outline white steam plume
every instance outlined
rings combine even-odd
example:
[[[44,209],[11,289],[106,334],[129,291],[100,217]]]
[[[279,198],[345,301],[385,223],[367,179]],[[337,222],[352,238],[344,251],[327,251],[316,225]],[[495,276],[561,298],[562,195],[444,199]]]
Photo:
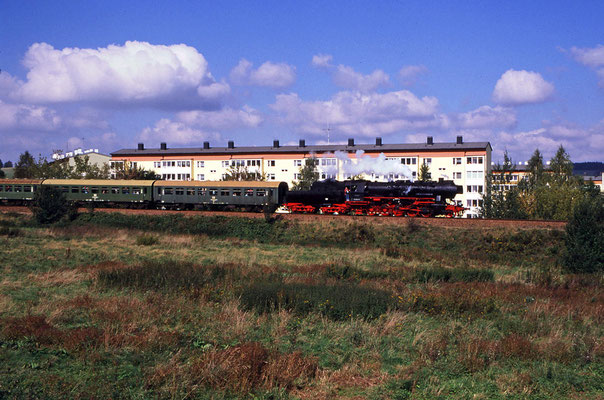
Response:
[[[390,174],[400,175],[401,179],[413,180],[412,172],[409,167],[400,163],[400,159],[387,159],[384,153],[380,153],[376,158],[364,154],[363,149],[356,151],[356,162],[349,158],[347,153],[342,151],[337,151],[333,154],[326,154],[322,156],[326,158],[334,157],[340,160],[341,169],[340,172],[345,174],[358,175],[362,174],[369,175],[382,175],[387,176]],[[328,166],[321,168],[328,173],[337,173],[337,166]]]

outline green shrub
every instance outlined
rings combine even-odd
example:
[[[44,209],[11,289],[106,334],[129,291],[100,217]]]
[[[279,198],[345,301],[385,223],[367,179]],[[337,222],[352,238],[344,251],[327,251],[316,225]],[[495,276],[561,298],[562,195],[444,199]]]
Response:
[[[69,204],[62,192],[58,187],[48,186],[42,186],[35,192],[34,199],[34,205],[32,209],[35,218],[38,223],[45,224],[53,223],[58,221],[66,215],[70,209]]]
[[[285,284],[278,282],[261,281],[244,288],[241,294],[240,300],[243,307],[248,310],[254,310],[260,313],[266,313],[281,309],[288,310],[302,315],[312,312],[318,312],[333,320],[343,320],[358,317],[373,319],[386,312],[392,303],[392,297],[386,292],[374,289],[350,285],[321,285],[299,284]]]
[[[372,271],[364,270],[357,268],[344,264],[329,264],[325,269],[325,276],[330,278],[334,278],[340,280],[350,280],[371,279],[386,278],[390,275],[386,272],[382,271]]]
[[[564,264],[567,271],[575,273],[590,273],[604,271],[604,206],[602,200],[599,198],[592,199],[588,198],[581,201],[577,204],[566,227],[566,236],[565,241],[567,253],[564,260]]]
[[[157,237],[149,234],[144,234],[142,235],[137,237],[136,239],[136,243],[137,245],[148,246],[154,245],[158,243],[159,241]]]
[[[484,269],[457,268],[451,269],[440,267],[422,267],[415,270],[414,280],[421,283],[434,282],[488,282],[494,280],[494,275],[492,271]]]
[[[151,289],[156,290],[175,289],[194,290],[224,279],[227,273],[226,269],[222,267],[205,267],[186,262],[164,263],[153,261],[155,262],[148,262],[140,266],[135,266],[128,268],[100,271],[98,275],[98,280],[101,285],[109,287],[128,287],[138,289]]]

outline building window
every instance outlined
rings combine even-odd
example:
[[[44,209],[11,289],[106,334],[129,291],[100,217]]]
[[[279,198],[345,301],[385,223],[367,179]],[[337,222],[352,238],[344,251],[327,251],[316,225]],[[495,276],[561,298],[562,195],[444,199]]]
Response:
[[[294,180],[301,180],[302,178],[302,174],[298,173],[294,173]]]
[[[267,174],[267,180],[275,180],[275,174],[273,173],[269,173],[271,174]]]
[[[467,179],[483,179],[483,171],[467,171]]]
[[[336,164],[336,159],[334,158],[322,158],[321,161],[321,166],[335,166]]]
[[[466,192],[471,193],[482,193],[483,191],[483,186],[481,185],[467,185],[466,190]]]
[[[161,168],[161,162],[154,162],[154,168]]]
[[[205,179],[205,174],[197,174],[197,180],[200,181],[204,181]]]
[[[302,160],[293,160],[294,164],[295,167],[299,167],[302,166]]]
[[[454,172],[453,175],[453,179],[462,179],[462,173],[460,172]]]
[[[401,157],[401,164],[408,165],[416,165],[417,163],[417,158],[413,157],[406,157],[408,158],[403,157],[402,159]]]
[[[453,160],[453,164],[456,165],[461,165],[462,163],[462,158],[460,157],[454,157]]]
[[[336,175],[335,174],[323,173],[321,175],[321,179],[325,180],[326,179],[335,179],[336,177]]]
[[[198,168],[204,168],[205,164],[205,162],[203,161],[197,161],[196,164]]]
[[[275,165],[275,160],[268,160],[267,162],[267,166],[272,167],[276,166]]]
[[[432,158],[424,158],[423,162],[425,166],[426,165],[431,165],[432,161]]]
[[[467,164],[483,164],[483,157],[467,157]]]

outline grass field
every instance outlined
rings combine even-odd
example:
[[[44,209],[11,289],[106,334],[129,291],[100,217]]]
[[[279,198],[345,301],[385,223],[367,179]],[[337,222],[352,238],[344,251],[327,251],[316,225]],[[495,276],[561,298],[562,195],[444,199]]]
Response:
[[[170,398],[216,399],[241,398],[272,399],[525,399],[601,399],[604,392],[604,298],[602,276],[563,275],[559,262],[564,250],[564,231],[539,230],[435,228],[410,222],[396,226],[359,222],[333,221],[310,224],[217,217],[194,218],[83,214],[75,221],[48,227],[36,226],[26,215],[0,214],[0,398]]]

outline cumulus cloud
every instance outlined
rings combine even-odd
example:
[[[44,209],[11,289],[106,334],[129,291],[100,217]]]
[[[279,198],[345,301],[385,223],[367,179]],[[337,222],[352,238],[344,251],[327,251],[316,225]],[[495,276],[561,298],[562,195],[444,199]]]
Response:
[[[194,103],[217,103],[229,90],[228,85],[216,82],[209,71],[207,60],[194,48],[183,44],[173,45],[155,45],[145,42],[129,41],[122,45],[110,45],[104,48],[93,49],[67,48],[59,50],[46,43],[34,43],[28,50],[22,63],[28,70],[27,79],[15,93],[16,97],[24,101],[34,103],[83,102],[130,104],[140,103],[154,105],[185,98]]]
[[[386,87],[389,83],[389,76],[383,70],[374,70],[371,74],[365,75],[355,71],[352,67],[341,65],[339,65],[333,73],[333,81],[338,86],[347,89],[357,90],[363,92],[370,92],[380,87]]]
[[[204,111],[200,110],[192,111],[180,112],[176,114],[175,120],[164,118],[160,120],[152,127],[148,127],[143,130],[140,135],[140,139],[146,141],[168,142],[179,145],[197,144],[204,140],[220,140],[221,136],[218,131],[232,130],[242,128],[253,128],[259,126],[263,121],[262,115],[256,110],[245,105],[241,110],[227,108],[216,111]]]
[[[494,107],[486,106],[482,106],[474,110],[465,113],[461,113],[453,116],[456,127],[464,129],[480,129],[500,127],[504,127],[508,128],[515,125],[517,121],[516,114],[512,109],[499,106]]]
[[[595,70],[597,74],[599,79],[599,83],[600,87],[604,88],[604,45],[599,45],[594,48],[582,48],[572,47],[570,51],[575,60],[582,64],[587,66]]]
[[[312,61],[312,65],[319,68],[327,68],[332,66],[331,63],[333,59],[333,55],[323,54],[318,54],[313,56]]]
[[[540,103],[549,100],[552,96],[554,92],[554,85],[544,80],[540,74],[535,72],[522,70],[519,71],[511,69],[503,74],[496,84],[493,94],[493,100],[497,103],[507,105],[517,105],[533,103]]]
[[[401,83],[405,86],[411,86],[415,84],[419,76],[427,72],[429,70],[423,65],[408,65],[401,68],[398,73],[398,77]]]
[[[249,61],[245,59],[241,59],[237,66],[232,69],[230,75],[231,82],[237,85],[243,85],[269,87],[277,89],[289,87],[294,83],[296,78],[295,67],[289,65],[285,63],[274,63],[270,61],[265,62],[257,69],[253,69],[253,64]]]
[[[54,110],[42,106],[19,104],[14,104],[6,103],[0,100],[0,132],[5,131],[27,131],[31,130],[42,131],[52,131],[58,129],[62,124],[62,120]]]
[[[276,112],[281,123],[288,125],[299,131],[316,135],[324,134],[323,129],[330,124],[335,134],[370,136],[391,133],[404,129],[420,129],[429,127],[442,126],[442,119],[437,115],[439,103],[435,97],[425,97],[419,98],[409,91],[404,90],[382,94],[377,93],[367,94],[349,91],[340,92],[327,101],[304,101],[295,93],[278,95],[275,102],[270,107]]]

